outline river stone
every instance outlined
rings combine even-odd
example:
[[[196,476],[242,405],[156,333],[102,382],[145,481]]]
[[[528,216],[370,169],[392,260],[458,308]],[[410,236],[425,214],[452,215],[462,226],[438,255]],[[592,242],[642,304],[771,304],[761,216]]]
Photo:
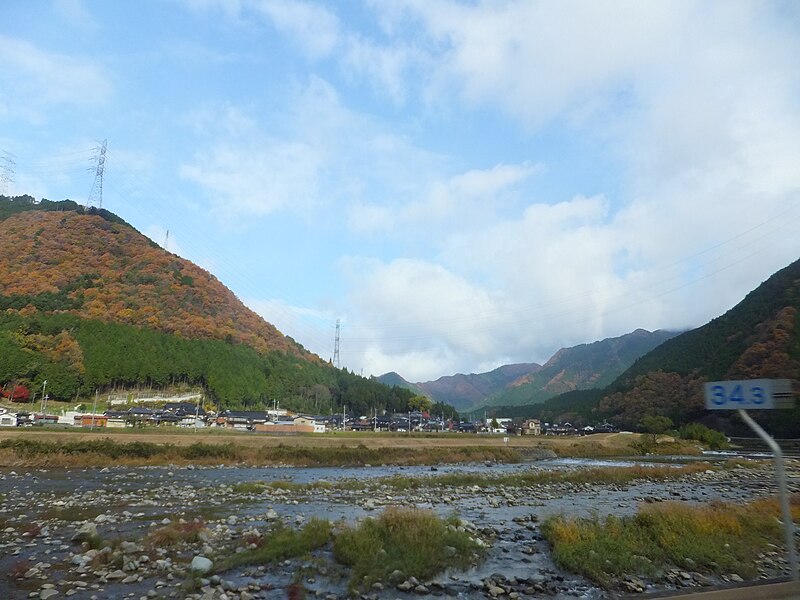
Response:
[[[621,583],[621,587],[626,591],[634,593],[641,593],[646,590],[646,586],[644,582],[637,578],[628,576]]]
[[[118,569],[106,575],[106,579],[111,579],[109,580],[118,579],[124,579],[128,574],[123,571]]]
[[[44,589],[39,592],[39,598],[42,600],[46,600],[54,597],[59,595],[58,591],[54,589]]]
[[[191,570],[202,574],[207,573],[213,568],[213,562],[209,559],[205,557],[201,556],[195,556],[192,560],[190,566]]]
[[[493,585],[489,585],[487,588],[487,593],[494,598],[505,594],[505,590],[499,586]]]
[[[71,542],[78,544],[87,541],[93,537],[97,536],[97,525],[91,522],[87,522],[82,525],[71,538]]]

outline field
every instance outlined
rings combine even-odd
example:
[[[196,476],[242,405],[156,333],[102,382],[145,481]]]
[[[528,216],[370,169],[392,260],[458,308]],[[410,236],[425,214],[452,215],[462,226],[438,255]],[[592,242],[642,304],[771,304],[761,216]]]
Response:
[[[623,456],[637,454],[631,443],[640,439],[638,434],[599,434],[595,436],[557,438],[553,437],[511,436],[506,444],[504,436],[465,434],[401,434],[358,432],[281,436],[217,429],[196,432],[171,428],[153,429],[98,429],[94,431],[57,429],[17,428],[0,431],[0,466],[47,467],[180,464],[224,464],[326,466],[378,464],[421,465],[487,461],[511,463],[534,457],[543,458],[549,450],[560,456],[579,457]],[[659,446],[663,453],[697,453],[697,446],[666,441]]]
[[[210,444],[232,443],[245,447],[284,446],[315,447],[350,446],[355,447],[361,445],[371,448],[400,447],[463,447],[475,446],[506,447],[503,435],[456,434],[452,433],[426,434],[406,434],[359,432],[290,435],[280,436],[220,429],[211,429],[197,432],[172,428],[150,429],[99,429],[88,431],[84,429],[70,430],[64,429],[10,428],[0,430],[0,440],[24,438],[60,442],[90,440],[108,438],[121,442],[142,442],[162,444],[189,445],[199,442]],[[558,454],[565,454],[596,451],[602,453],[630,454],[629,444],[639,438],[638,434],[613,433],[578,437],[510,436],[508,446],[512,448],[545,448],[554,450]]]

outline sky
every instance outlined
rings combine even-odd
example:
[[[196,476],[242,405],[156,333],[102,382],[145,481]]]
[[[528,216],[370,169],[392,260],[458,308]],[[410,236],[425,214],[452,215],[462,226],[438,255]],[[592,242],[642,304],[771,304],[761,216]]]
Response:
[[[364,376],[396,371],[412,382],[453,374],[488,371],[505,363],[545,362],[557,349],[626,333],[638,328],[679,330],[699,326],[730,309],[761,282],[800,256],[800,4],[795,2],[700,1],[374,0],[319,2],[308,0],[5,0],[0,7],[0,192],[87,203],[94,182],[100,143],[107,140],[102,203],[159,244],[212,272],[252,309],[325,360],[333,357],[336,321],[340,321],[340,365]]]

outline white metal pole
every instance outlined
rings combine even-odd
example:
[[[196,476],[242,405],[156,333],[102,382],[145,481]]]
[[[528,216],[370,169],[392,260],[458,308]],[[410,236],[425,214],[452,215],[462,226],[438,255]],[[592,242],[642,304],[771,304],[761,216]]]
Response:
[[[95,418],[97,407],[98,397],[99,393],[97,389],[96,388],[95,398],[92,413],[92,421],[90,430],[93,431],[95,424]]]
[[[798,580],[798,568],[797,555],[794,538],[794,526],[788,497],[786,476],[782,451],[774,439],[765,432],[744,409],[738,409],[740,416],[751,428],[770,448],[774,455],[776,470],[776,476],[779,492],[787,553],[787,557],[789,565],[791,578],[794,582]]]

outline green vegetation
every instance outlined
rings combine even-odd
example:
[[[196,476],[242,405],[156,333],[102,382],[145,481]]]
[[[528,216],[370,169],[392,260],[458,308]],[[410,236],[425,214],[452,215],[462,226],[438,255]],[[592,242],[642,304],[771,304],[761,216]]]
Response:
[[[205,388],[209,399],[220,408],[264,408],[277,398],[283,407],[316,414],[338,412],[345,404],[351,413],[405,412],[414,393],[404,389],[388,387],[324,363],[241,304],[230,291],[205,270],[163,250],[109,211],[85,209],[73,202],[36,201],[30,196],[0,197],[0,226],[6,239],[0,273],[0,385],[22,385],[37,391],[47,379],[49,396],[56,400],[93,397],[95,392],[143,385],[161,390],[179,381],[185,386]]]
[[[263,493],[268,486],[262,482],[242,482],[232,485],[231,488],[235,494],[256,494]]]
[[[708,464],[696,464],[683,467],[640,466],[585,469],[573,471],[526,471],[518,473],[499,475],[490,475],[483,473],[453,473],[435,476],[412,476],[396,475],[365,480],[361,479],[342,479],[335,482],[321,481],[305,484],[300,484],[284,480],[239,484],[243,487],[234,489],[243,493],[258,493],[268,489],[279,489],[302,493],[321,489],[334,490],[338,489],[357,490],[387,490],[401,491],[466,487],[477,487],[483,489],[503,487],[512,488],[524,488],[563,483],[623,485],[638,481],[660,481],[673,480],[708,469]]]
[[[704,425],[697,423],[692,423],[682,426],[679,431],[679,434],[682,439],[695,440],[700,442],[712,450],[724,450],[730,447],[727,437],[722,432],[709,428]]]
[[[269,404],[269,398],[282,398],[282,406],[298,410],[328,413],[346,404],[351,412],[366,414],[378,409],[401,412],[406,410],[413,393],[400,387],[389,388],[373,380],[362,378],[352,373],[285,353],[276,351],[263,355],[248,346],[207,339],[187,339],[174,335],[127,325],[88,320],[66,314],[35,314],[24,318],[19,313],[0,313],[0,345],[4,350],[0,355],[0,382],[17,381],[26,383],[33,389],[40,389],[44,380],[48,380],[48,392],[55,398],[73,398],[78,394],[90,395],[97,389],[131,386],[143,383],[158,388],[177,380],[204,387],[212,399],[223,408],[253,408]],[[60,356],[48,349],[54,346],[68,348]],[[70,343],[76,348],[69,352]]]
[[[639,358],[666,340],[674,337],[675,333],[661,330],[653,332],[638,330],[625,335],[563,349],[540,370],[532,374],[524,384],[505,387],[487,399],[488,405],[501,405],[505,407],[520,405],[529,406],[539,404],[568,390],[583,390],[587,388],[604,388],[629,367]]]
[[[279,523],[263,536],[253,538],[246,541],[256,547],[242,552],[233,554],[219,563],[216,567],[216,571],[221,572],[243,565],[259,565],[304,556],[326,545],[331,538],[332,526],[329,521],[315,518],[310,520],[298,531]]]
[[[508,463],[520,462],[520,454],[512,448],[480,446],[444,447],[383,447],[369,448],[360,444],[356,446],[323,447],[305,446],[290,446],[264,447],[259,454],[264,461],[274,463],[286,463],[305,466],[338,466],[394,464],[411,465],[440,464],[473,461],[483,461],[490,460]]]
[[[365,519],[357,528],[346,527],[336,534],[334,541],[334,555],[337,561],[352,567],[351,589],[365,588],[375,582],[387,580],[395,570],[402,572],[404,577],[429,578],[450,567],[467,568],[483,555],[483,546],[460,527],[460,522],[456,516],[443,520],[430,511],[411,509],[389,508],[376,519]]]
[[[577,518],[558,516],[549,518],[543,525],[543,532],[552,547],[554,560],[562,567],[585,576],[602,586],[610,586],[616,577],[631,574],[651,575],[667,567],[676,567],[721,574],[735,573],[747,578],[757,575],[754,559],[772,544],[780,544],[782,531],[776,517],[779,513],[777,502],[761,499],[748,505],[735,505],[715,502],[705,506],[691,506],[675,503],[644,507],[633,517]]]
[[[26,438],[13,438],[0,441],[0,450],[6,450],[23,459],[43,458],[52,460],[59,456],[73,457],[76,464],[90,456],[96,456],[114,460],[125,459],[130,462],[142,461],[146,462],[152,459],[180,459],[195,461],[204,459],[219,460],[237,460],[243,455],[244,449],[229,443],[209,444],[199,443],[183,446],[136,441],[130,442],[117,442],[107,438],[95,440],[59,441],[49,441]]]
[[[51,212],[60,212],[69,211],[81,214],[97,215],[109,222],[121,224],[131,227],[128,223],[113,213],[104,209],[99,209],[95,207],[85,207],[71,200],[51,201],[46,199],[36,202],[35,198],[29,195],[14,196],[12,197],[0,195],[0,221],[19,213],[32,210]]]

